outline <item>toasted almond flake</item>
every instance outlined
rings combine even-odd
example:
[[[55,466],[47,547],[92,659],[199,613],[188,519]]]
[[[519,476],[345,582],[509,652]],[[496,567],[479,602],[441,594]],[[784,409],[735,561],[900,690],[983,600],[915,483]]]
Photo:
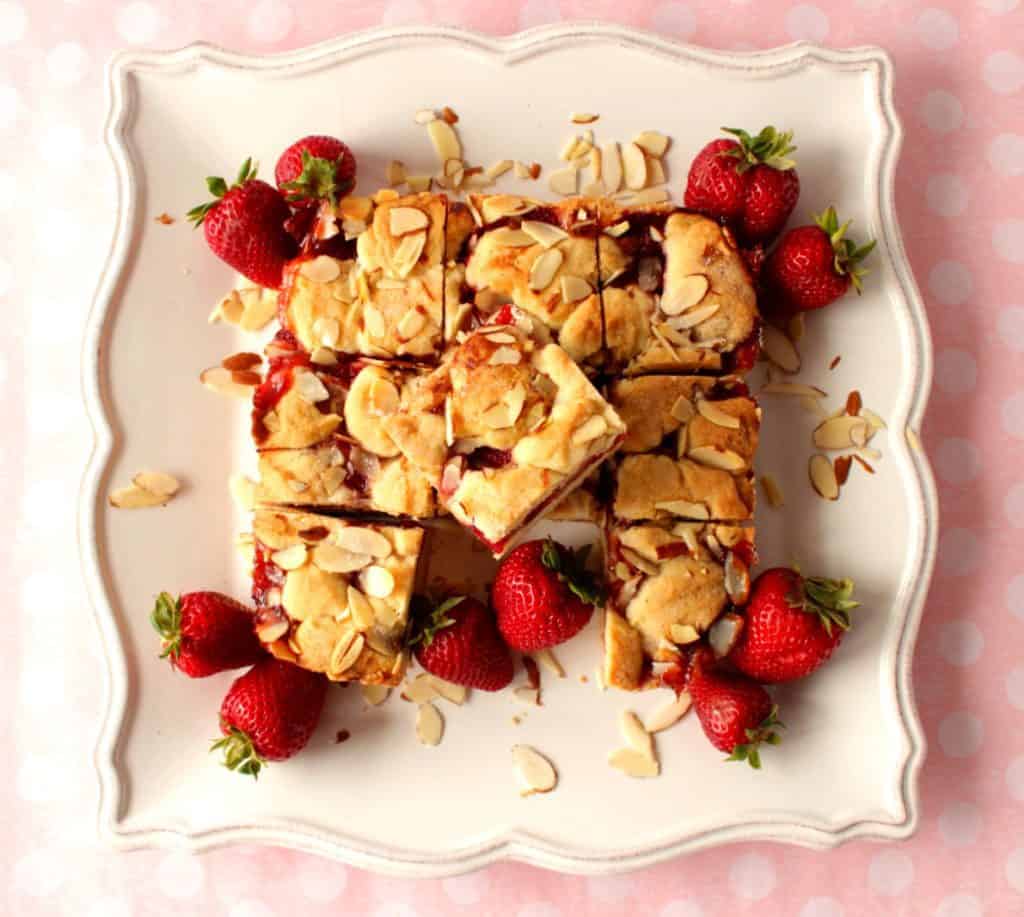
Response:
[[[438,696],[447,701],[457,706],[462,706],[467,698],[468,691],[465,686],[452,683],[431,675],[427,677],[429,678]]]
[[[792,374],[799,371],[801,364],[800,356],[794,344],[783,332],[771,325],[765,325],[762,330],[762,351],[771,362],[784,372]]]
[[[774,477],[770,473],[766,473],[759,478],[761,486],[769,505],[774,508],[782,507],[784,504],[784,497],[780,486]]]
[[[620,713],[619,724],[620,733],[628,746],[650,759],[654,759],[654,749],[653,738],[648,732],[636,714],[627,710]]]
[[[454,124],[458,122],[459,118],[456,112],[447,105],[441,109],[440,117],[448,124]]]
[[[514,346],[502,345],[495,349],[488,360],[488,364],[493,366],[504,365],[517,365],[522,362],[522,353]]]
[[[538,240],[532,235],[523,230],[509,227],[502,227],[491,231],[488,235],[495,244],[505,247],[511,247],[515,248],[528,247],[536,244]]]
[[[852,464],[853,456],[849,455],[838,456],[834,459],[833,463],[837,484],[841,487],[847,482]]]
[[[418,193],[429,191],[432,184],[432,176],[428,175],[407,175],[406,182],[411,192]]]
[[[219,366],[204,370],[200,375],[200,381],[206,388],[219,394],[242,398],[248,400],[252,394],[252,385],[241,383],[233,378],[234,372]]]
[[[841,355],[835,355],[828,365],[828,369],[831,371],[835,369],[839,364],[841,360]]]
[[[877,453],[878,459],[882,455],[876,451],[878,450],[861,449],[854,453],[852,457],[868,473],[874,475],[876,470],[866,461],[864,455],[870,452],[873,453]]]
[[[569,234],[560,228],[552,224],[534,220],[523,220],[520,225],[521,230],[529,236],[535,242],[548,249],[569,238]]]
[[[415,123],[423,125],[428,124],[436,119],[436,113],[431,109],[422,109],[417,111],[414,117]]]
[[[702,323],[716,314],[721,309],[721,303],[714,302],[704,306],[699,306],[669,320],[667,324],[672,329],[678,331],[685,331]]]
[[[669,629],[669,634],[673,642],[679,645],[686,645],[695,642],[700,639],[700,634],[695,627],[691,625],[677,624],[672,624]]]
[[[253,563],[255,551],[253,534],[250,532],[242,532],[237,534],[234,540],[234,546],[242,558],[250,565]]]
[[[801,396],[817,399],[826,398],[826,392],[814,386],[793,382],[771,382],[764,385],[760,390],[760,394],[774,394],[792,396]]]
[[[700,464],[732,472],[738,472],[746,469],[748,463],[743,457],[733,451],[709,445],[707,446],[699,446],[688,450],[687,456]]]
[[[607,190],[602,180],[597,179],[587,183],[581,188],[580,193],[583,197],[594,198],[606,196]]]
[[[332,317],[324,316],[316,319],[313,323],[312,330],[314,335],[320,342],[323,348],[333,349],[337,344],[340,337],[341,330],[339,321]]]
[[[709,510],[705,504],[683,500],[670,500],[655,502],[655,508],[683,518],[701,520],[706,520],[710,518]]]
[[[224,358],[221,362],[221,366],[226,369],[233,371],[241,371],[252,370],[261,364],[262,358],[259,354],[248,352],[239,352]]]
[[[670,196],[669,192],[663,188],[650,188],[636,192],[630,199],[630,203],[635,206],[643,206],[665,202],[669,200]]]
[[[446,178],[453,179],[457,173],[462,173],[465,169],[464,164],[461,159],[450,159],[445,162],[443,166],[443,174]],[[453,185],[457,186],[459,182],[452,181]]]
[[[393,593],[395,586],[395,581],[393,576],[387,568],[377,565],[372,565],[363,570],[360,577],[363,588],[367,595],[377,598],[386,598]]]
[[[578,176],[577,169],[569,168],[553,171],[549,176],[549,189],[556,193],[565,196],[577,194]]]
[[[442,120],[436,119],[427,123],[427,130],[439,161],[442,164],[451,159],[462,160],[461,146],[455,131],[448,123]]]
[[[540,694],[538,688],[527,685],[515,687],[513,694],[518,702],[531,706],[539,706],[540,698]]]
[[[534,261],[530,269],[529,280],[530,289],[536,292],[546,289],[554,280],[563,261],[563,255],[560,249],[549,249],[540,254]]]
[[[529,164],[519,161],[515,161],[513,166],[515,177],[521,179],[525,179],[529,178]]]
[[[453,407],[451,395],[445,397],[444,408],[445,440],[447,446],[451,447],[454,443],[455,439],[454,428]]]
[[[619,191],[623,176],[623,167],[619,144],[614,141],[601,146],[602,168],[602,177],[609,194]]]
[[[406,171],[404,163],[398,160],[391,160],[386,167],[386,181],[389,186],[395,187],[404,183],[406,179]]]
[[[460,464],[453,461],[445,465],[442,476],[441,485],[442,492],[453,494],[458,488],[462,478],[462,470]]]
[[[389,210],[389,229],[392,236],[396,238],[426,229],[429,223],[428,215],[417,207],[394,207]]]
[[[546,793],[554,789],[557,783],[557,774],[553,765],[544,755],[531,746],[521,744],[512,746],[512,755],[521,789],[519,794],[524,797],[538,793]]]
[[[372,706],[378,706],[388,699],[391,691],[390,687],[383,685],[360,685],[360,691],[365,701]]]
[[[564,143],[559,152],[559,160],[568,161],[573,158],[574,152],[580,140],[580,138],[576,135],[571,135]]]
[[[328,663],[328,669],[331,674],[341,674],[351,668],[358,660],[365,646],[365,637],[361,634],[350,634],[341,639],[335,647]]]
[[[429,701],[418,706],[416,721],[416,735],[421,744],[432,747],[438,745],[442,739],[444,728],[444,720],[439,710]]]
[[[647,183],[648,187],[652,187],[666,183],[667,177],[661,160],[648,156],[647,159]],[[653,228],[652,236],[658,231]],[[657,241],[661,241],[660,237]]]
[[[301,543],[297,543],[275,552],[270,557],[271,561],[280,568],[287,571],[299,569],[305,565],[307,561],[307,548],[305,544]]]
[[[821,454],[813,454],[809,460],[808,471],[811,483],[817,493],[825,499],[833,501],[839,498],[839,487],[832,462],[825,456]]]
[[[309,486],[307,482],[295,479],[291,479],[287,482],[291,490],[296,493],[301,493],[307,490]]]
[[[402,699],[419,704],[426,703],[435,699],[439,696],[436,681],[428,673],[421,673],[411,681],[406,681],[401,693]]]
[[[800,398],[801,407],[808,413],[822,420],[827,420],[830,416],[824,407],[822,399],[818,397],[805,396]]]
[[[326,255],[321,255],[302,263],[299,273],[312,282],[323,284],[332,282],[340,276],[341,269],[338,261]]]
[[[108,499],[111,506],[117,508],[146,508],[165,505],[173,498],[171,494],[158,494],[133,484],[127,487],[118,488],[111,491]]]
[[[644,725],[647,731],[653,735],[669,728],[679,721],[689,710],[692,702],[690,695],[686,692],[682,692],[676,697],[668,701],[648,715]]]
[[[574,303],[582,300],[589,296],[593,293],[593,289],[587,281],[580,277],[569,275],[563,275],[560,279],[562,300],[567,303]]]
[[[670,316],[677,316],[698,305],[706,295],[710,286],[707,275],[697,273],[685,276],[671,288],[665,291],[660,304],[661,311]]]
[[[607,422],[603,416],[598,413],[590,417],[575,429],[572,434],[571,440],[574,445],[582,445],[591,442],[604,434],[608,428]]]
[[[342,228],[345,240],[351,240],[356,238],[367,229],[367,225],[364,221],[356,219],[344,219],[342,222]]]
[[[330,393],[316,374],[309,371],[295,371],[293,378],[293,386],[297,394],[304,400],[313,404],[326,400],[330,397]]]
[[[647,183],[647,162],[642,149],[634,143],[627,143],[622,148],[622,157],[623,175],[626,188],[636,191],[643,189]]]
[[[368,395],[368,405],[371,412],[377,416],[387,416],[395,412],[399,408],[400,397],[398,389],[390,379],[384,378],[375,378],[371,384]]]
[[[577,124],[589,124],[598,120],[600,116],[596,114],[575,112],[571,114],[571,122]]]
[[[634,138],[633,143],[642,149],[651,156],[657,158],[661,158],[667,150],[669,143],[668,137],[656,131],[648,130],[640,133]]]
[[[874,432],[882,429],[886,429],[886,425],[883,419],[875,412],[862,407],[859,412],[859,416],[867,421]]]
[[[503,159],[494,163],[485,170],[484,174],[490,179],[495,180],[506,173],[513,168],[513,160],[507,159]]]
[[[365,594],[353,585],[349,584],[346,593],[348,611],[352,618],[353,623],[359,631],[367,630],[375,624],[376,616],[374,610]]]
[[[694,415],[695,411],[692,403],[687,396],[681,394],[673,405],[670,412],[673,417],[683,423],[688,422]]]
[[[256,634],[258,638],[262,643],[267,644],[273,643],[287,635],[290,629],[290,622],[286,617],[282,617],[256,627]]]
[[[257,483],[246,475],[239,473],[229,476],[229,490],[236,505],[244,511],[251,511],[255,508],[256,502]]]
[[[416,337],[427,326],[427,318],[425,314],[418,309],[411,309],[405,313],[399,322],[396,329],[399,338],[404,341],[409,341]]]
[[[335,535],[335,542],[341,547],[354,553],[367,554],[376,558],[387,558],[392,552],[391,543],[384,535],[372,529],[356,526],[346,526],[339,529]]]
[[[231,381],[239,385],[253,387],[258,386],[262,381],[262,376],[257,372],[250,370],[231,370]]]
[[[621,237],[624,234],[629,231],[630,225],[629,220],[623,220],[604,230],[605,234],[615,238]]]
[[[710,628],[708,634],[708,642],[717,658],[723,658],[729,654],[738,641],[743,629],[744,621],[743,617],[734,613],[726,613],[719,617]]]
[[[132,484],[159,497],[171,498],[179,491],[181,485],[177,478],[167,473],[156,471],[142,471],[132,477]]]
[[[406,278],[418,262],[425,247],[427,235],[425,231],[419,231],[403,236],[393,255],[392,266],[400,278]]]
[[[699,412],[704,418],[713,423],[724,428],[733,429],[740,429],[741,425],[739,418],[729,414],[724,411],[713,401],[706,399],[700,399],[697,403],[697,408]]]
[[[325,572],[334,573],[348,573],[361,570],[369,565],[372,559],[369,555],[356,553],[341,548],[331,542],[322,542],[313,549],[312,560],[314,565]]]
[[[660,767],[657,760],[642,753],[633,748],[621,748],[612,752],[608,758],[609,765],[630,777],[639,778],[657,777],[660,773]]]
[[[845,404],[844,411],[847,415],[854,416],[858,415],[863,405],[860,392],[856,390],[852,390],[848,395]]]
[[[492,342],[498,344],[514,344],[518,343],[518,338],[514,335],[501,330],[483,328],[479,332],[484,335]]]
[[[654,323],[649,326],[652,334],[667,352],[671,358],[678,363],[683,363],[682,359],[675,349],[671,342],[665,336],[664,331],[660,329],[658,323]]]
[[[852,447],[865,445],[868,426],[867,421],[859,417],[853,417],[843,414],[837,417],[832,417],[822,422],[813,432],[813,443],[817,448],[829,450],[838,450]]]
[[[532,653],[532,657],[541,665],[550,672],[559,678],[564,678],[566,673],[563,667],[551,649],[544,649]]]

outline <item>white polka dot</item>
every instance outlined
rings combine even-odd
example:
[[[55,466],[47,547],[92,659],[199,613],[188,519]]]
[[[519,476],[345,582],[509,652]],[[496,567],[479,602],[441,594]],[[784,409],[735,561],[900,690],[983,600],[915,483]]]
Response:
[[[937,385],[949,394],[962,394],[973,390],[977,381],[977,364],[973,355],[969,352],[953,348],[947,348],[938,352],[935,359],[935,380]]]
[[[30,752],[21,757],[17,773],[15,785],[18,797],[26,802],[36,804],[66,801],[75,787],[73,781],[68,779],[66,758],[62,755],[49,755]]]
[[[990,12],[997,15],[1012,11],[1018,6],[1020,0],[980,0],[980,5]]]
[[[561,17],[560,5],[558,0],[527,0],[520,9],[519,16],[519,29],[525,29],[559,21]]]
[[[1024,802],[1024,755],[1014,759],[1007,768],[1006,775],[1006,782],[1009,793],[1015,799],[1020,802]]]
[[[0,0],[0,46],[9,46],[22,40],[27,32],[28,18],[25,9],[22,4],[13,0]]]
[[[930,292],[941,303],[948,305],[956,305],[964,303],[970,297],[973,290],[973,278],[968,268],[961,262],[949,260],[944,260],[935,264],[929,274],[928,284]]]
[[[476,904],[484,899],[490,886],[490,876],[486,870],[478,870],[472,873],[444,879],[442,883],[443,890],[450,900],[463,907],[467,907]]]
[[[652,16],[652,24],[655,30],[679,38],[686,38],[693,34],[697,24],[695,15],[686,5],[679,3],[665,3],[656,8]]]
[[[227,917],[276,917],[275,913],[268,905],[261,901],[254,899],[243,899],[233,904],[229,909],[227,913]]]
[[[145,44],[155,40],[165,24],[163,15],[150,3],[143,0],[135,0],[121,7],[116,15],[115,22],[117,32],[126,41],[132,44]]]
[[[1001,417],[1004,430],[1013,437],[1024,440],[1024,392],[1018,392],[1005,400],[1001,407]]]
[[[548,902],[531,902],[522,906],[517,912],[516,917],[562,917],[561,911],[553,904]]]
[[[944,717],[940,723],[938,736],[940,747],[947,756],[953,758],[963,758],[971,756],[977,752],[983,742],[983,725],[979,718],[967,712],[955,712]]]
[[[1005,871],[1007,880],[1012,887],[1017,891],[1024,894],[1024,846],[1011,852],[1007,859]]]
[[[696,902],[689,900],[678,900],[667,903],[658,913],[658,917],[704,917],[704,911]]]
[[[958,848],[966,847],[974,844],[980,832],[982,823],[981,815],[977,806],[971,803],[961,801],[948,804],[940,815],[938,821],[939,832],[945,844],[951,847]]]
[[[390,901],[379,905],[373,913],[373,917],[419,917],[417,910],[411,903],[402,901]]]
[[[133,917],[133,907],[129,899],[113,896],[103,896],[90,902],[89,906],[85,912],[85,917]]]
[[[319,857],[309,856],[304,859],[297,871],[297,881],[299,888],[305,897],[316,902],[330,902],[338,898],[346,888],[348,877],[348,871],[344,865]]]
[[[1000,311],[998,319],[998,331],[1001,339],[1005,345],[1018,352],[1024,352],[1024,306],[1007,306]]]
[[[1018,574],[1007,584],[1006,591],[1006,604],[1011,614],[1024,621],[1024,574]]]
[[[957,893],[948,896],[941,901],[935,912],[935,917],[983,917],[983,908],[977,897],[966,893]]]
[[[37,138],[37,146],[42,159],[50,165],[67,168],[80,167],[85,147],[81,129],[73,123],[57,121],[44,126]]]
[[[66,681],[64,673],[42,665],[23,668],[19,681],[19,702],[35,716],[50,718],[56,712],[65,710],[67,706],[67,698]]]
[[[950,528],[939,539],[938,562],[941,570],[948,575],[961,576],[969,574],[975,570],[980,562],[982,550],[980,540],[972,530],[961,528]]]
[[[67,880],[67,859],[63,852],[50,849],[37,849],[23,856],[15,863],[13,876],[15,890],[24,895],[37,898],[49,897],[59,890]]]
[[[168,897],[182,899],[195,897],[202,887],[204,879],[204,869],[199,857],[179,851],[171,851],[162,858],[157,869],[157,882],[161,891]]]
[[[381,25],[397,25],[422,23],[428,21],[429,13],[418,0],[391,0],[384,9],[381,19]]]
[[[1024,528],[1024,482],[1018,482],[1009,489],[1004,499],[1004,512],[1010,524],[1015,527],[1020,528]]]
[[[733,891],[737,896],[747,900],[759,900],[767,896],[774,890],[776,883],[776,870],[771,860],[761,854],[746,854],[736,859],[730,867],[729,878]]]
[[[942,478],[952,483],[964,483],[973,479],[978,475],[981,465],[980,453],[976,446],[968,440],[960,438],[948,438],[941,441],[934,456],[936,468]]]
[[[958,176],[950,174],[937,174],[929,178],[926,189],[926,197],[929,208],[935,213],[944,217],[953,217],[961,215],[966,209],[969,197],[969,193],[965,184]]]
[[[919,108],[919,115],[929,129],[937,133],[943,134],[957,129],[962,125],[964,118],[964,109],[958,98],[950,93],[943,90],[932,90],[924,97]]]
[[[877,894],[885,896],[896,896],[902,893],[911,885],[914,875],[914,866],[909,856],[897,850],[884,850],[873,857],[869,866],[868,880],[871,887]]]
[[[990,143],[988,149],[988,160],[993,169],[1002,175],[1009,177],[1015,177],[1024,173],[1024,136],[1018,134],[1004,133],[996,136]]]
[[[590,898],[606,902],[620,902],[636,893],[636,884],[634,879],[627,875],[592,876],[585,880],[587,893]]]
[[[939,51],[946,50],[953,47],[959,39],[959,31],[957,21],[951,14],[944,10],[933,8],[927,8],[920,13],[915,23],[915,29],[918,39],[928,48]]]
[[[248,27],[249,34],[254,40],[265,43],[273,43],[281,41],[289,35],[293,28],[295,19],[294,12],[290,4],[284,0],[261,0],[252,9],[249,14]]]
[[[1011,94],[1024,87],[1024,58],[1012,51],[998,51],[987,55],[983,65],[983,74],[985,81],[993,91],[1003,94]]]
[[[997,222],[992,231],[992,243],[997,253],[1006,260],[1015,264],[1024,264],[1024,219],[1014,218]]]
[[[835,899],[826,897],[816,897],[808,900],[799,913],[799,917],[843,917],[844,912],[841,906]]]
[[[974,622],[966,620],[953,620],[944,624],[940,632],[940,650],[944,658],[951,664],[958,666],[967,666],[976,662],[983,650],[985,641],[981,631]]]
[[[62,42],[53,47],[46,55],[46,66],[51,81],[58,86],[69,86],[80,82],[88,66],[88,57],[82,45],[76,42]]]
[[[1011,704],[1018,709],[1024,710],[1024,666],[1019,666],[1011,671],[1006,678],[1006,690],[1008,699]]]
[[[785,17],[785,27],[788,34],[793,40],[823,41],[827,37],[829,30],[829,21],[827,16],[819,7],[809,4],[799,4],[790,8]]]

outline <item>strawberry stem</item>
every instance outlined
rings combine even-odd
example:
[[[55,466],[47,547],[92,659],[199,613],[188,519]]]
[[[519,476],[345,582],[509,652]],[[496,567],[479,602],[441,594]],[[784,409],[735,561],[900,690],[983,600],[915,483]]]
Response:
[[[837,274],[849,276],[853,286],[859,295],[862,291],[862,278],[869,270],[859,265],[876,247],[876,239],[859,246],[852,240],[846,237],[846,232],[852,221],[848,220],[840,224],[835,208],[830,205],[824,212],[814,217],[815,223],[829,235],[834,254],[833,265]]]
[[[761,744],[776,745],[781,743],[781,738],[774,729],[784,729],[786,725],[778,719],[778,706],[774,704],[768,715],[756,728],[746,728],[745,732],[748,742],[735,745],[732,753],[725,759],[729,761],[746,761],[753,769],[757,770],[761,769],[760,748]]]
[[[250,775],[257,780],[261,769],[266,764],[266,760],[257,752],[251,738],[243,731],[231,725],[227,734],[219,739],[212,742],[210,752],[222,750],[223,754],[222,764],[228,769],[243,774]],[[222,727],[228,725],[222,719]]]
[[[584,568],[591,545],[585,545],[576,552],[564,547],[559,547],[550,537],[545,540],[541,555],[542,564],[557,574],[560,581],[566,584],[570,591],[586,604],[599,605],[603,600],[603,592],[591,573]]]
[[[181,602],[170,594],[166,592],[161,592],[156,599],[155,605],[150,617],[152,625],[162,638],[163,643],[160,658],[170,657],[173,662],[180,654],[182,636],[181,631]]]
[[[198,205],[190,210],[187,215],[187,219],[193,223],[193,228],[198,228],[204,221],[207,215],[229,191],[242,185],[256,177],[258,170],[258,164],[249,157],[244,162],[239,170],[233,185],[228,186],[224,178],[217,176],[209,176],[205,179],[207,188],[214,199]]]
[[[425,647],[429,646],[439,631],[455,624],[455,620],[448,616],[447,612],[454,608],[464,600],[465,596],[460,595],[448,598],[417,616],[419,624],[411,638],[407,641],[407,645],[411,647],[421,643]]]
[[[307,150],[302,150],[302,171],[295,180],[281,184],[289,202],[305,199],[326,199],[332,204],[336,204],[339,193],[347,190],[338,183],[337,176],[338,162],[311,155]]]
[[[794,606],[806,612],[817,614],[828,635],[832,636],[832,627],[836,626],[843,630],[848,630],[851,625],[850,612],[861,604],[853,599],[854,584],[849,578],[838,580],[821,577],[807,577],[803,583],[803,595],[798,597]]]
[[[737,146],[723,154],[741,161],[736,166],[737,173],[742,174],[757,164],[763,164],[780,171],[787,171],[795,168],[796,162],[787,156],[798,148],[791,143],[793,136],[793,131],[779,131],[772,125],[764,127],[755,137],[743,129],[723,127],[723,131],[736,137],[739,142]]]

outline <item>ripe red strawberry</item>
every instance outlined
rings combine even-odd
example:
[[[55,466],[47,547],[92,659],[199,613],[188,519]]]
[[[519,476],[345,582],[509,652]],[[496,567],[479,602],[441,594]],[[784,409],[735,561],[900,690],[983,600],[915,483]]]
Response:
[[[421,628],[413,641],[417,660],[427,671],[447,681],[487,691],[499,691],[512,681],[514,668],[512,656],[497,629],[493,614],[484,604],[473,598],[459,596],[446,600],[430,611],[421,624]]]
[[[208,246],[224,262],[259,285],[274,289],[280,289],[285,264],[297,255],[298,247],[294,239],[284,229],[291,212],[284,198],[276,188],[256,178],[257,167],[247,158],[234,183],[230,188],[222,177],[207,177],[207,187],[216,199],[193,208],[187,215],[196,227],[202,225]]]
[[[201,677],[254,664],[266,655],[253,630],[254,617],[251,610],[230,597],[211,591],[185,593],[177,599],[167,592],[160,592],[151,615],[151,622],[163,639],[161,658],[169,658],[172,667],[190,677]]]
[[[753,584],[745,611],[745,624],[738,642],[728,657],[740,671],[760,682],[775,683],[791,681],[811,674],[829,658],[850,625],[849,612],[860,604],[852,599],[853,584],[849,579],[805,578],[794,569],[773,568],[763,572]]]
[[[323,135],[312,135],[303,138],[289,146],[278,160],[275,169],[275,179],[278,187],[290,202],[298,203],[321,199],[326,199],[336,204],[337,198],[349,193],[355,185],[356,160],[348,146],[338,139]]]
[[[318,723],[324,704],[328,682],[323,676],[272,657],[266,657],[233,682],[220,707],[220,726],[223,737],[213,742],[211,750],[223,750],[223,764],[229,769],[257,777],[265,762],[289,759],[307,744]]]
[[[767,243],[781,232],[799,197],[800,185],[794,162],[787,156],[797,148],[791,144],[792,132],[778,132],[773,126],[766,126],[756,137],[741,129],[722,128],[737,139],[718,139],[704,146],[691,164],[684,199],[687,207],[726,223],[743,244]]]
[[[695,658],[690,674],[688,689],[704,732],[715,748],[729,754],[728,760],[745,760],[755,769],[760,769],[760,744],[778,745],[781,740],[774,729],[785,726],[777,718],[778,709],[762,686],[743,676],[716,671],[706,651]]]
[[[834,208],[830,206],[822,215],[814,217],[816,225],[801,226],[788,231],[768,256],[762,275],[766,288],[777,306],[789,312],[813,310],[824,307],[843,296],[852,285],[860,294],[862,277],[865,272],[859,265],[875,247],[874,239],[859,247],[845,236],[849,221],[840,225]]]
[[[507,644],[514,649],[527,652],[557,645],[571,638],[589,622],[595,606],[601,601],[600,592],[593,579],[583,568],[588,549],[575,553],[548,538],[525,543],[514,550],[502,561],[492,587],[491,603],[496,613],[498,627]]]

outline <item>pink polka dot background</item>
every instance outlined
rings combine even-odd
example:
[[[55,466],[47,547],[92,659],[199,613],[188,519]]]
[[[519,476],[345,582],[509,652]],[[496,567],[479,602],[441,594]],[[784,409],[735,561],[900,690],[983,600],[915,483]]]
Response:
[[[0,297],[6,317],[0,343],[0,499],[10,511],[0,561],[6,644],[0,686],[9,710],[0,720],[0,820],[1,912],[20,915],[281,917],[343,913],[404,917],[465,913],[549,917],[622,912],[668,917],[752,914],[839,917],[868,913],[970,917],[1024,913],[1024,558],[1024,7],[1019,0],[637,0],[502,0],[361,0],[0,0],[0,206],[6,230],[0,240]],[[250,52],[298,47],[341,32],[388,24],[443,23],[502,33],[571,17],[612,19],[711,47],[756,49],[805,38],[836,46],[882,44],[896,60],[896,101],[908,135],[899,171],[898,208],[910,257],[927,303],[936,343],[936,380],[923,438],[935,464],[944,519],[938,565],[915,662],[914,682],[931,750],[922,777],[923,816],[917,837],[900,845],[852,844],[829,855],[772,845],[734,845],[623,877],[582,880],[511,864],[444,881],[400,881],[282,850],[242,847],[197,857],[175,852],[116,854],[98,846],[94,833],[96,790],[90,757],[101,709],[99,648],[78,575],[73,517],[80,467],[91,440],[78,397],[78,347],[87,305],[112,229],[112,176],[101,145],[103,62],[122,45],[172,47],[200,38]]]

